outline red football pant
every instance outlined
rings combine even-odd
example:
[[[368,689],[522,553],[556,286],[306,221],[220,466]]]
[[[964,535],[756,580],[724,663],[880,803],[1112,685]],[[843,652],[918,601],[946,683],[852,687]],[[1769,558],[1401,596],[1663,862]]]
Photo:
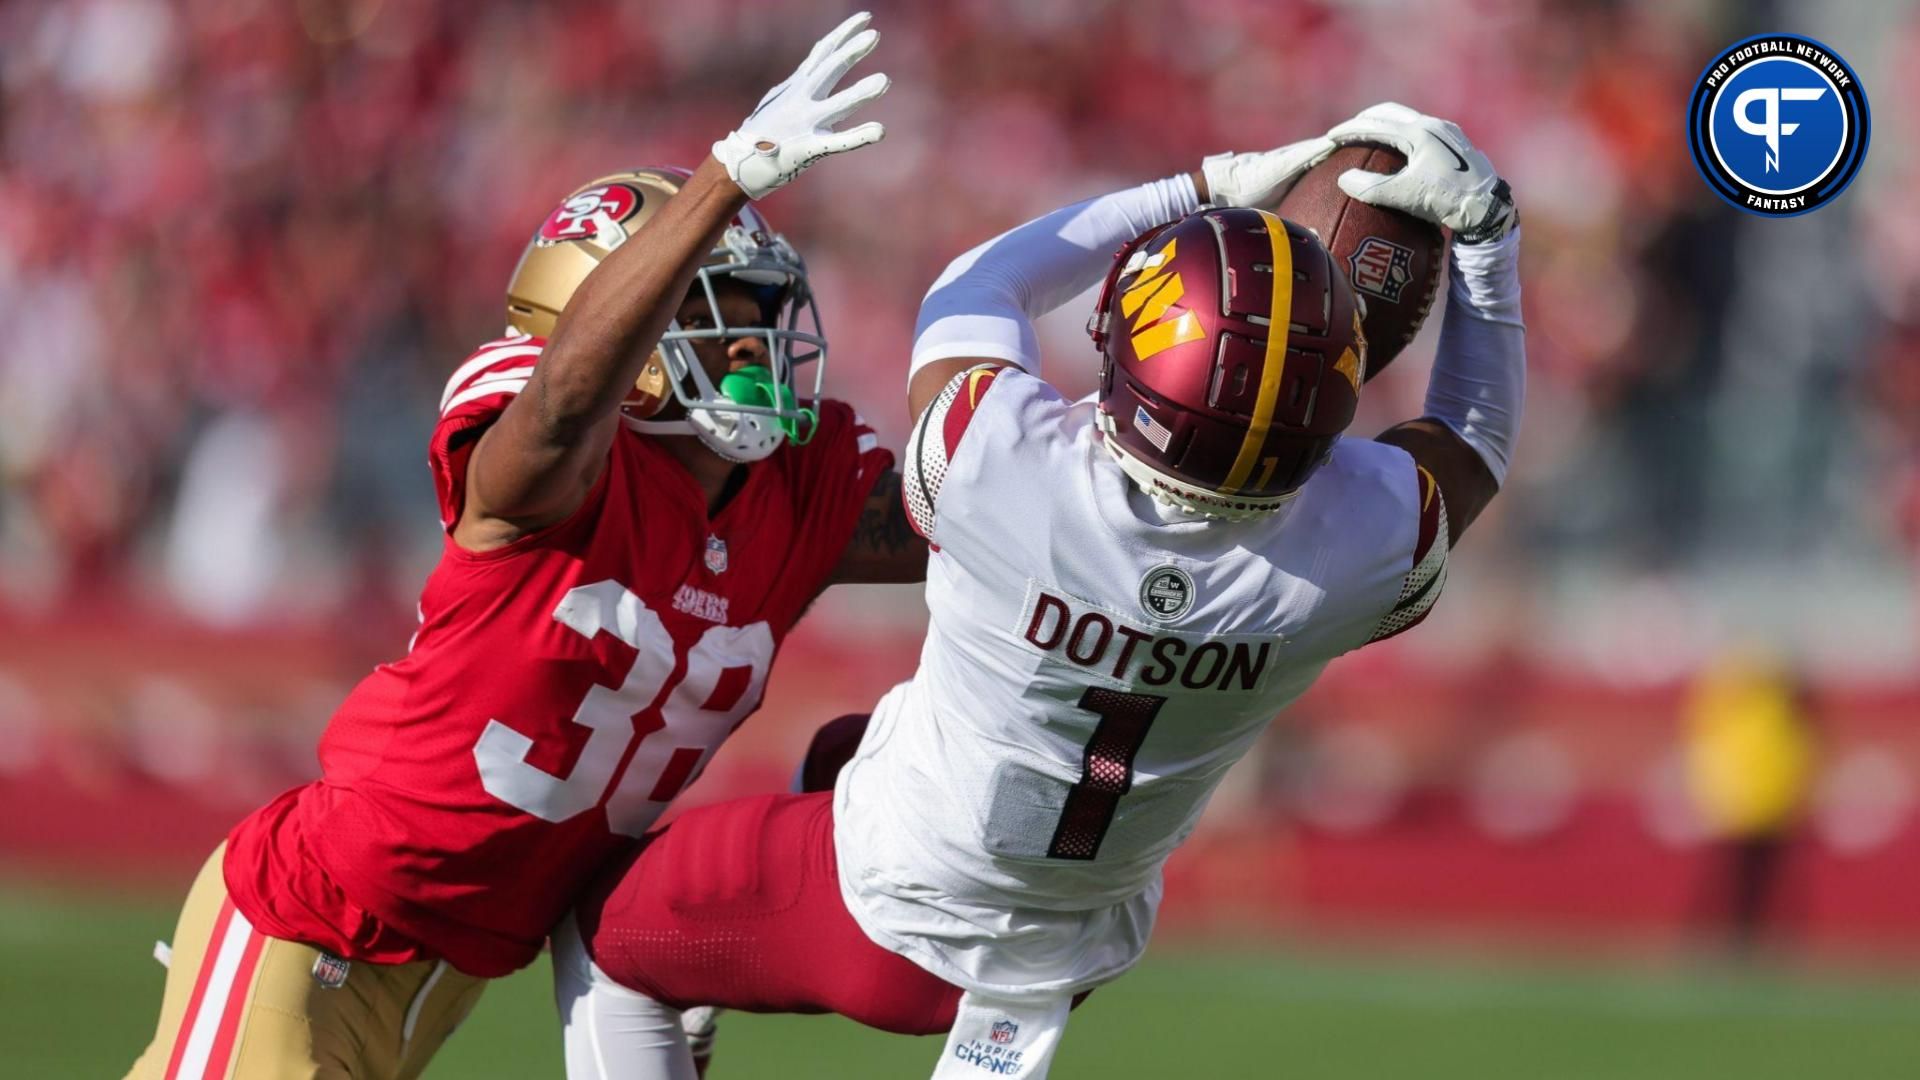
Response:
[[[676,1009],[709,1004],[751,1012],[838,1013],[869,1026],[899,1034],[940,1034],[951,1028],[961,991],[869,939],[844,907],[837,878],[830,792],[741,799],[689,812],[611,866],[576,910],[580,932],[590,958],[611,979]]]

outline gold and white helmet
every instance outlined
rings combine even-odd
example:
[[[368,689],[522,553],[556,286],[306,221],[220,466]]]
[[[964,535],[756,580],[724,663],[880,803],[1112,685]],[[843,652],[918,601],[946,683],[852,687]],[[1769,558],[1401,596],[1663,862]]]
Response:
[[[623,406],[626,425],[647,434],[693,434],[718,455],[737,462],[766,458],[787,438],[803,444],[812,436],[828,350],[802,260],[787,241],[772,230],[757,209],[748,204],[733,220],[698,272],[697,281],[711,310],[711,327],[689,331],[672,321]],[[574,191],[546,218],[522,254],[508,287],[508,325],[513,331],[547,339],[571,295],[600,261],[623,244],[680,189],[691,172],[677,168],[642,168],[600,177]],[[688,344],[692,340],[759,337],[767,346],[767,363],[732,372],[714,386]],[[769,316],[762,327],[727,326],[713,284],[722,277],[745,283],[757,291]],[[804,364],[812,364],[812,389],[804,404],[796,392],[796,373]],[[653,419],[671,400],[683,408],[680,419]]]

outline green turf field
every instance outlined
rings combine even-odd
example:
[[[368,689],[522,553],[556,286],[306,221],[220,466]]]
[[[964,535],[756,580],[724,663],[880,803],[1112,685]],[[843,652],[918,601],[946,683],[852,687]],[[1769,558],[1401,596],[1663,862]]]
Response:
[[[1920,975],[1809,975],[1774,971],[1663,973],[1599,963],[1489,961],[1419,954],[1264,948],[1235,950],[1161,949],[1139,970],[1093,997],[1071,1025],[1053,1074],[1058,1077],[1216,1077],[1576,1080],[1587,1078],[1722,1080],[1906,1080],[1920,1075]],[[47,890],[0,887],[0,1075],[19,1079],[117,1077],[149,1035],[162,971],[149,957],[152,941],[169,933],[172,914],[166,898],[116,902]],[[849,1080],[925,1076],[941,1043],[869,1033],[837,1018],[732,1017],[724,1023],[714,1079]],[[427,1075],[438,1080],[559,1076],[558,1042],[543,963],[493,988]]]

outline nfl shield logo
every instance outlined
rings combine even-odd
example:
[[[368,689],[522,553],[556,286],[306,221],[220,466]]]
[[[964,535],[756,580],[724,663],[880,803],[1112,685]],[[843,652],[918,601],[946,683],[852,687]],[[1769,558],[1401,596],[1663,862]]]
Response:
[[[349,961],[322,951],[316,959],[312,968],[312,976],[322,989],[336,990],[342,987],[347,980],[352,965]]]
[[[1010,1020],[1003,1019],[993,1023],[990,1032],[990,1038],[993,1043],[1003,1045],[1011,1043],[1017,1033],[1018,1025]]]
[[[727,543],[722,539],[712,535],[707,538],[704,559],[705,568],[710,572],[717,575],[723,573],[727,569],[728,563]]]
[[[1358,290],[1397,304],[1412,277],[1411,271],[1412,249],[1376,236],[1367,236],[1349,258],[1352,285]]]

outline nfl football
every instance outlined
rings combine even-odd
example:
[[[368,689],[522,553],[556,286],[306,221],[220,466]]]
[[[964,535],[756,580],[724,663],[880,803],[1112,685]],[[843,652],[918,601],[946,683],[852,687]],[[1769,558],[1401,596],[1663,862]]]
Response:
[[[1390,174],[1405,166],[1405,157],[1391,148],[1369,144],[1341,146],[1332,155],[1300,177],[1274,210],[1282,217],[1314,230],[1337,264],[1345,268],[1356,295],[1365,305],[1363,324],[1369,347],[1366,378],[1377,375],[1404,349],[1421,327],[1435,299],[1442,275],[1446,239],[1439,227],[1395,210],[1377,208],[1349,197],[1338,187],[1337,178],[1350,168]]]

